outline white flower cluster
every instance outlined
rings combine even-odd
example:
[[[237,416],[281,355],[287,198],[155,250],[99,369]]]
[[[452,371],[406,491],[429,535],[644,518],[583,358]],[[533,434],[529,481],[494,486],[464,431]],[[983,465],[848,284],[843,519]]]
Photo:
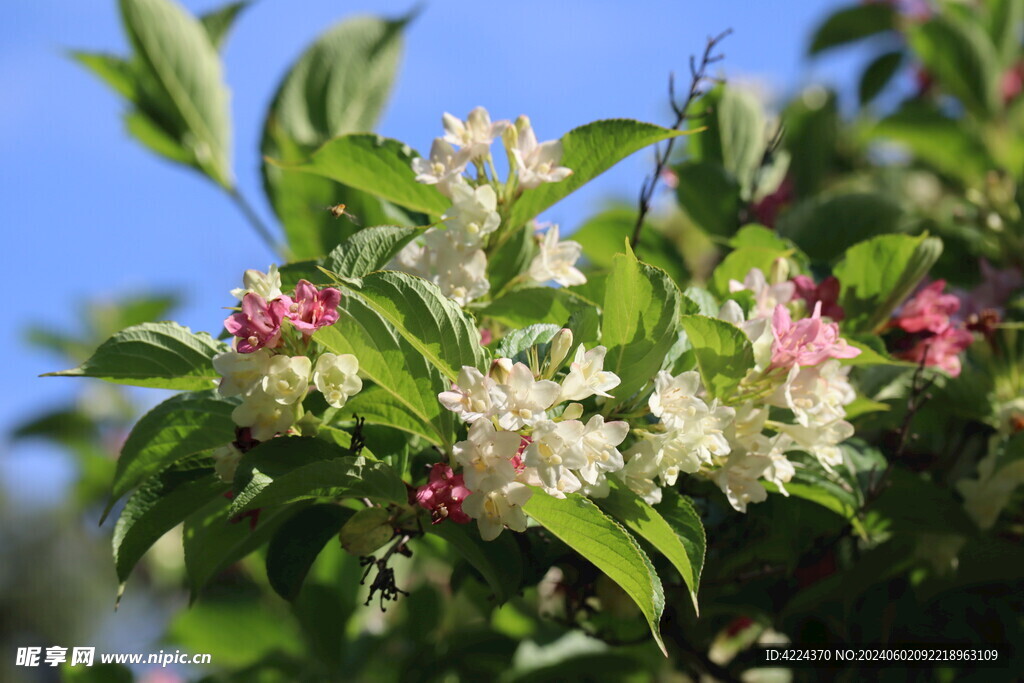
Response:
[[[627,461],[622,474],[628,486],[652,504],[661,501],[661,486],[674,486],[680,473],[702,473],[718,485],[736,510],[745,512],[747,504],[764,501],[768,493],[759,480],[769,481],[787,496],[785,485],[795,475],[795,467],[785,454],[796,450],[810,453],[827,469],[843,462],[839,443],[853,435],[853,427],[845,419],[845,406],[857,397],[847,378],[851,368],[832,358],[814,365],[795,365],[785,370],[772,367],[773,352],[777,344],[770,318],[776,306],[788,304],[794,295],[791,283],[769,284],[759,269],[745,277],[745,284],[734,283],[733,290],[750,289],[755,297],[751,318],[745,320],[741,306],[731,300],[722,305],[718,317],[739,327],[748,336],[754,349],[755,367],[748,378],[770,390],[758,392],[755,397],[726,407],[709,398],[697,371],[689,371],[673,376],[664,370],[655,377],[655,389],[648,402],[652,414],[660,419],[660,431],[652,431],[626,452]],[[792,423],[768,419],[771,406],[790,410]]]
[[[603,370],[606,349],[600,345],[588,350],[580,344],[561,383],[540,377],[528,365],[503,358],[494,362],[486,375],[473,367],[463,367],[450,391],[439,393],[439,401],[470,425],[467,439],[456,444],[453,453],[470,493],[461,509],[477,520],[482,538],[492,540],[506,527],[520,532],[526,529],[526,518],[521,508],[532,494],[527,485],[538,486],[557,498],[576,491],[599,497],[608,494],[607,474],[623,468],[623,458],[618,449],[630,429],[625,421],[606,422],[600,414],[582,422],[583,406],[575,402],[595,395],[604,396],[621,381],[614,373]],[[559,332],[551,343],[551,351],[544,375],[552,378],[561,367],[572,345],[572,334],[567,329]]]
[[[490,287],[487,275],[487,250],[503,227],[500,207],[507,208],[520,191],[536,187],[545,182],[558,182],[571,175],[571,170],[560,166],[562,147],[560,140],[538,143],[528,117],[522,116],[513,124],[507,120],[493,122],[485,108],[476,107],[464,121],[446,113],[443,117],[445,135],[434,140],[429,159],[417,158],[411,162],[418,182],[433,185],[453,202],[442,218],[443,227],[431,228],[418,240],[406,246],[396,257],[390,267],[420,276],[437,284],[445,295],[463,305],[486,295]],[[540,250],[528,274],[539,283],[554,280],[564,285],[580,284],[586,280],[573,266],[582,251],[579,244],[570,241],[558,242],[558,229],[556,225],[545,234]],[[510,166],[509,178],[503,181],[498,178],[491,153],[491,145],[499,135],[503,139]]]

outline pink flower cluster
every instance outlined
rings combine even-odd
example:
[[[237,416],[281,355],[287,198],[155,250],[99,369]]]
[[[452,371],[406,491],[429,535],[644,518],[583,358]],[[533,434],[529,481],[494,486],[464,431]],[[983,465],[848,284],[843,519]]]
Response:
[[[813,279],[805,275],[798,275],[792,279],[794,286],[794,297],[805,301],[809,309],[813,310],[820,301],[822,315],[828,317],[837,322],[842,321],[845,316],[844,310],[838,303],[840,291],[840,284],[836,276],[830,276],[817,285]]]
[[[252,292],[246,293],[242,299],[241,310],[228,317],[223,324],[228,332],[238,338],[237,349],[239,353],[251,353],[262,348],[274,348],[280,343],[282,322],[287,319],[308,338],[319,328],[333,324],[338,318],[337,308],[341,298],[340,290],[328,287],[318,291],[312,283],[301,279],[295,288],[294,297],[283,295],[268,302],[261,296]]]
[[[821,317],[822,301],[817,301],[811,316],[794,322],[787,308],[781,304],[776,306],[772,319],[772,328],[775,341],[772,350],[772,368],[790,368],[795,365],[810,366],[819,364],[830,358],[842,359],[855,357],[861,353],[860,349],[850,346],[840,337],[837,323],[824,321]]]
[[[895,357],[930,366],[939,367],[953,377],[959,376],[961,369],[960,353],[970,346],[974,338],[972,333],[950,319],[960,309],[960,301],[955,295],[942,293],[946,284],[944,280],[937,280],[918,291],[916,295],[905,304],[891,324],[910,334],[899,342],[899,348],[894,353]]]
[[[418,504],[431,512],[432,523],[437,524],[448,519],[460,524],[470,523],[471,519],[462,509],[462,503],[471,492],[465,486],[462,474],[454,475],[451,467],[447,464],[439,462],[433,465],[429,474],[427,483],[416,490],[415,499]]]

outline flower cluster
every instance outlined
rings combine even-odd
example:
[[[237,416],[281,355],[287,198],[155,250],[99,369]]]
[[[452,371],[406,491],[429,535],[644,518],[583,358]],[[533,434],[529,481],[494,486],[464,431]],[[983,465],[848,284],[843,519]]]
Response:
[[[892,320],[892,325],[907,334],[897,341],[896,357],[925,365],[938,367],[953,377],[959,376],[961,369],[960,354],[974,342],[973,334],[953,318],[960,308],[960,299],[953,294],[944,294],[945,280],[936,280],[918,291],[902,308]]]
[[[487,272],[488,252],[508,234],[503,218],[509,206],[521,192],[549,182],[558,182],[571,175],[571,170],[561,166],[562,146],[560,141],[538,142],[529,119],[522,115],[514,124],[505,120],[493,122],[485,108],[477,107],[463,121],[447,113],[443,117],[445,135],[434,140],[429,158],[416,158],[412,162],[417,181],[434,186],[453,202],[442,218],[442,226],[430,228],[421,238],[405,247],[396,257],[390,267],[420,276],[435,283],[445,295],[463,305],[485,296],[490,288]],[[556,281],[563,285],[580,284],[586,280],[573,266],[581,253],[580,245],[572,241],[559,242],[557,225],[547,231],[539,246],[539,252],[529,270],[529,276],[537,282]],[[509,163],[508,177],[504,181],[498,178],[491,152],[493,141],[502,138]]]
[[[439,402],[469,424],[467,438],[455,444],[452,456],[462,471],[448,480],[470,492],[454,509],[449,495],[443,502],[446,511],[440,516],[459,521],[454,512],[477,520],[482,539],[495,539],[506,526],[516,531],[525,531],[526,519],[521,507],[533,495],[529,486],[536,486],[559,498],[576,491],[595,496],[608,495],[607,475],[623,468],[623,458],[618,448],[630,429],[625,421],[606,422],[600,413],[583,420],[584,407],[579,401],[595,396],[604,397],[621,382],[616,374],[603,369],[606,348],[598,345],[588,350],[580,344],[560,380],[556,382],[572,346],[572,333],[565,328],[554,336],[545,365],[538,369],[505,357],[494,361],[486,374],[473,367],[463,367],[451,389],[439,394]],[[436,483],[429,482],[417,492],[417,502],[432,511],[437,522]]]
[[[737,302],[729,299],[720,309],[718,317],[739,327],[749,338],[754,349],[755,365],[727,406],[710,396],[697,371],[690,370],[674,375],[664,370],[657,375],[648,406],[657,422],[627,452],[623,473],[626,484],[650,503],[661,500],[661,486],[674,486],[680,473],[706,475],[720,487],[734,508],[744,512],[748,503],[764,501],[768,494],[760,479],[772,483],[783,495],[798,466],[785,455],[798,450],[812,455],[827,469],[843,461],[838,444],[853,435],[853,427],[845,419],[845,408],[856,396],[848,380],[849,366],[842,366],[839,360],[855,357],[861,352],[841,339],[834,317],[823,317],[823,307],[841,318],[833,283],[814,284],[811,280],[783,280],[777,272],[770,280],[758,269],[752,269],[742,282],[732,281],[731,292],[748,290],[753,299],[748,317]],[[772,407],[789,410],[791,420],[771,419]],[[806,303],[813,299],[813,310],[808,316]]]
[[[250,439],[262,441],[289,430],[299,417],[302,402],[311,386],[320,391],[329,405],[340,409],[350,397],[361,390],[362,382],[358,375],[358,360],[352,355],[320,352],[310,343],[314,331],[337,322],[341,293],[335,288],[318,289],[307,280],[300,280],[292,296],[282,295],[280,275],[272,265],[266,274],[253,270],[247,271],[243,279],[243,287],[232,292],[241,302],[241,310],[225,319],[225,328],[236,337],[235,349],[214,356],[213,366],[220,375],[219,393],[225,397],[241,397],[241,401],[232,412],[232,420],[241,428],[249,429]],[[234,447],[225,447],[215,457],[218,472],[224,479],[230,479],[240,455]]]

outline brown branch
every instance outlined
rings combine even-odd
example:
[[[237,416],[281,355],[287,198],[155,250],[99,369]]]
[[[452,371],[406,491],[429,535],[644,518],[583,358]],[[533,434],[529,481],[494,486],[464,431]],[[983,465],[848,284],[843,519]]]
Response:
[[[676,97],[674,73],[669,76],[669,94],[671,107],[676,117],[671,130],[680,130],[684,122],[691,118],[688,114],[691,104],[697,99],[705,94],[703,88],[708,79],[707,70],[709,66],[724,59],[724,55],[714,53],[718,46],[733,30],[729,28],[716,36],[708,38],[699,65],[692,55],[690,61],[691,82],[687,97],[680,103]],[[630,244],[634,250],[638,245],[644,220],[649,212],[654,193],[660,178],[670,158],[676,138],[672,137],[662,145],[656,146],[656,163],[654,173],[645,179],[642,185],[638,205],[638,214]]]

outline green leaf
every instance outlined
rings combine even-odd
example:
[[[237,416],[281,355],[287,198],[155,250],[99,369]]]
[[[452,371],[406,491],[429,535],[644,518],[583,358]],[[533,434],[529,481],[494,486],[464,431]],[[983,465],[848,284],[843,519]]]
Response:
[[[867,132],[872,138],[889,140],[904,146],[916,157],[939,171],[969,182],[981,178],[994,164],[984,143],[972,128],[959,119],[947,116],[930,105],[917,103],[907,103],[899,110],[879,122]]]
[[[980,25],[958,17],[951,13],[937,13],[925,22],[910,24],[906,33],[916,56],[944,89],[959,99],[967,109],[981,115],[992,114],[1000,109],[999,90],[1000,73],[998,56],[993,44]]]
[[[438,393],[450,389],[450,383],[413,347],[364,302],[354,297],[345,297],[339,310],[339,322],[317,332],[317,341],[333,353],[339,354],[350,353],[359,359],[361,375],[368,378],[392,396],[396,402],[423,425],[417,432],[431,434],[430,440],[437,445],[451,444],[454,430],[452,414],[441,406],[437,398]]]
[[[522,555],[519,545],[510,533],[502,534],[492,541],[483,541],[474,525],[463,525],[448,521],[429,526],[426,531],[443,539],[451,546],[474,568],[478,571],[492,591],[498,604],[503,604],[519,592],[523,572]]]
[[[882,194],[860,192],[835,196],[818,196],[800,203],[779,218],[776,227],[780,234],[794,241],[811,258],[817,261],[829,262],[837,257],[850,246],[878,234],[897,232],[904,211],[897,202]]]
[[[580,494],[570,493],[563,499],[555,498],[535,487],[534,493],[522,508],[527,514],[617,583],[636,603],[645,617],[655,640],[662,652],[667,654],[659,632],[659,623],[664,607],[664,595],[662,585],[650,561],[637,542],[622,526],[602,513],[594,503]]]
[[[659,370],[666,354],[677,339],[678,329],[677,324],[682,298],[677,286],[665,272],[638,261],[627,245],[627,253],[615,256],[611,273],[608,280],[602,319],[602,344],[608,348],[604,369],[616,373],[623,381],[611,392],[620,403],[641,389]]]
[[[842,329],[849,332],[878,332],[885,325],[893,311],[911,294],[941,254],[942,241],[925,235],[915,236],[892,234],[875,237],[850,248],[833,272],[841,284],[840,303],[845,313]]]
[[[588,262],[602,269],[610,269],[616,254],[624,253],[624,241],[632,236],[637,216],[636,209],[621,207],[604,211],[588,219],[571,237],[584,247],[584,254]],[[663,269],[680,285],[688,281],[690,277],[677,246],[666,236],[651,225],[645,224],[641,232],[640,240],[635,252],[644,262]]]
[[[785,124],[783,143],[790,154],[789,173],[794,182],[796,197],[808,197],[817,193],[833,175],[836,168],[842,168],[846,161],[840,157],[839,131],[841,126],[836,93],[832,91],[808,90],[803,97],[794,98],[787,107],[781,117]]]
[[[70,51],[70,57],[89,70],[127,100],[134,102],[138,96],[138,76],[135,66],[128,60],[116,56],[99,53],[90,53],[82,51]]]
[[[236,493],[229,512],[234,514],[260,507],[275,506],[299,500],[322,497],[335,499],[357,497],[391,503],[406,504],[408,500],[405,485],[391,467],[384,463],[350,455],[348,451],[320,439],[304,437],[280,437],[262,443],[244,455],[236,472],[233,487]]]
[[[1012,67],[1020,52],[1020,27],[1024,20],[1024,0],[991,0],[988,4],[990,9],[988,25],[988,32],[995,47],[1000,60],[1000,65],[1005,69]]]
[[[159,102],[159,113],[168,119],[179,140],[186,141],[201,169],[222,186],[231,187],[233,182],[230,161],[231,131],[228,107],[228,93],[223,81],[222,68],[218,54],[202,25],[175,3],[168,0],[120,0],[122,19],[132,44],[156,91],[155,96],[146,98],[151,103]]]
[[[250,0],[243,0],[236,2],[231,2],[219,8],[206,13],[200,16],[199,20],[208,37],[215,48],[221,49],[233,25],[241,11],[247,8]]]
[[[718,87],[703,97],[695,106],[700,112],[708,112],[702,121],[708,128],[690,139],[691,154],[699,161],[719,164],[734,180],[739,189],[740,199],[749,200],[752,194],[754,181],[762,162],[768,139],[767,123],[762,105],[751,93],[728,87]],[[715,191],[723,191],[722,186]]]
[[[219,495],[188,516],[184,521],[183,540],[185,564],[191,591],[191,601],[195,601],[199,592],[211,579],[261,546],[274,536],[280,525],[305,507],[304,503],[261,510],[257,519],[231,517],[229,513],[231,501]]]
[[[871,102],[889,83],[901,67],[903,60],[903,51],[892,51],[883,54],[874,59],[866,68],[861,77],[858,88],[859,100],[862,106]]]
[[[518,276],[526,271],[530,265],[538,250],[538,244],[535,238],[532,224],[527,224],[514,229],[495,246],[488,249],[487,273],[492,293],[501,293]]]
[[[774,230],[758,224],[747,224],[741,228],[729,239],[729,246],[735,249],[746,247],[753,247],[784,252],[795,249],[795,245],[789,240],[783,238]]]
[[[379,386],[366,388],[349,400],[335,416],[337,420],[361,418],[370,424],[384,425],[422,437],[435,444],[440,444],[437,432],[429,428],[409,406],[398,399],[384,388]]]
[[[170,470],[148,480],[128,499],[115,526],[112,541],[115,566],[119,582],[123,585],[137,563],[153,544],[198,508],[227,490],[228,486],[206,468],[180,471]]]
[[[808,53],[814,55],[831,48],[848,44],[882,32],[895,29],[897,16],[892,6],[887,3],[866,3],[843,8],[831,15],[815,30]]]
[[[625,527],[650,543],[669,560],[679,572],[688,587],[695,611],[699,613],[697,594],[700,573],[703,562],[703,550],[704,536],[702,524],[692,505],[676,494],[673,507],[673,514],[679,529],[687,533],[688,543],[685,543],[676,526],[672,525],[657,511],[615,478],[610,478],[610,492],[607,497],[595,500],[599,507],[622,523]],[[695,529],[699,530],[699,538],[701,545],[699,556],[696,556]]]
[[[729,281],[734,280],[742,283],[751,269],[758,268],[768,277],[775,259],[789,257],[796,249],[780,250],[775,247],[763,247],[745,246],[736,249],[728,254],[712,273],[712,280],[713,290],[723,301],[734,296],[729,289]]]
[[[844,365],[884,365],[910,367],[916,367],[917,363],[895,359],[888,354],[881,339],[875,336],[864,336],[860,339],[851,336],[846,338],[849,345],[861,350],[860,354],[852,358],[843,359],[839,362]]]
[[[156,406],[136,423],[123,445],[117,466],[107,513],[116,500],[140,482],[172,464],[196,453],[228,444],[235,439],[235,426],[230,416],[237,403],[218,398],[213,391],[179,394]]]
[[[574,129],[562,137],[563,154],[560,165],[572,169],[573,175],[558,183],[546,183],[536,188],[525,190],[515,202],[507,223],[514,226],[523,224],[608,169],[622,159],[647,146],[672,137],[683,135],[688,131],[675,131],[651,124],[625,119],[613,119],[594,122]]]
[[[363,300],[386,321],[433,366],[453,381],[463,366],[483,368],[486,361],[486,354],[480,344],[480,334],[472,317],[463,312],[457,304],[443,295],[437,286],[419,277],[396,271],[379,271],[366,275],[358,286],[355,282],[343,283],[344,287]]]
[[[426,231],[422,228],[407,228],[392,226],[377,226],[361,230],[330,252],[324,262],[324,268],[343,277],[358,278],[385,267],[397,253],[414,239]]]
[[[212,357],[227,350],[226,344],[213,340],[207,333],[193,333],[187,328],[172,322],[140,324],[121,331],[99,346],[90,358],[77,368],[57,372],[47,373],[41,376],[78,376],[99,378],[109,382],[137,386],[178,390],[199,390],[212,388],[221,377],[213,368]]]
[[[301,510],[281,524],[271,539],[267,550],[266,565],[267,577],[272,588],[285,600],[293,601],[297,598],[311,566],[325,545],[336,536],[344,523],[355,511],[330,504],[317,504]]]
[[[514,329],[501,339],[496,350],[496,357],[514,359],[527,349],[533,346],[549,343],[561,328],[558,324],[534,324],[518,329]]]
[[[323,34],[294,64],[280,85],[265,120],[261,151],[264,156],[289,164],[303,162],[319,147],[335,136],[352,133],[369,132],[375,129],[391,90],[401,55],[403,28],[409,19],[387,20],[371,17],[358,17],[340,23]],[[369,194],[318,176],[291,172],[265,162],[263,166],[264,186],[276,213],[282,222],[293,258],[313,258],[321,256],[357,230],[348,219],[334,219],[325,208],[342,202],[365,226],[396,222],[379,200]]]
[[[680,322],[692,345],[698,367],[703,383],[709,394],[727,404],[734,398],[741,382],[755,365],[752,345],[744,332],[730,323],[714,318],[697,315],[687,315],[680,318]]]
[[[706,544],[706,535],[701,519],[690,498],[681,495],[675,490],[666,486],[662,491],[662,501],[656,505],[655,509],[670,526],[685,549],[693,574],[693,583],[689,584],[693,595],[696,596],[705,560]]]
[[[195,166],[196,162],[194,152],[187,148],[171,133],[143,112],[135,110],[126,112],[124,118],[124,123],[127,130],[136,140],[151,151],[172,161],[186,165]]]
[[[409,209],[439,216],[449,208],[451,202],[433,186],[417,183],[410,161],[420,155],[398,141],[370,134],[347,134],[332,139],[317,150],[307,162],[296,164],[288,164],[269,159],[271,163],[285,170],[319,175],[354,188],[365,191]]]
[[[676,196],[680,204],[692,221],[707,233],[724,236],[732,235],[739,224],[739,212],[741,207],[740,188],[736,180],[719,163],[712,161],[688,160],[674,168],[679,180],[676,189]]]
[[[519,328],[534,324],[546,324],[565,325],[574,311],[587,307],[593,307],[594,304],[564,288],[536,287],[529,287],[512,291],[492,301],[477,311],[479,315],[491,318],[500,323],[512,328]]]

